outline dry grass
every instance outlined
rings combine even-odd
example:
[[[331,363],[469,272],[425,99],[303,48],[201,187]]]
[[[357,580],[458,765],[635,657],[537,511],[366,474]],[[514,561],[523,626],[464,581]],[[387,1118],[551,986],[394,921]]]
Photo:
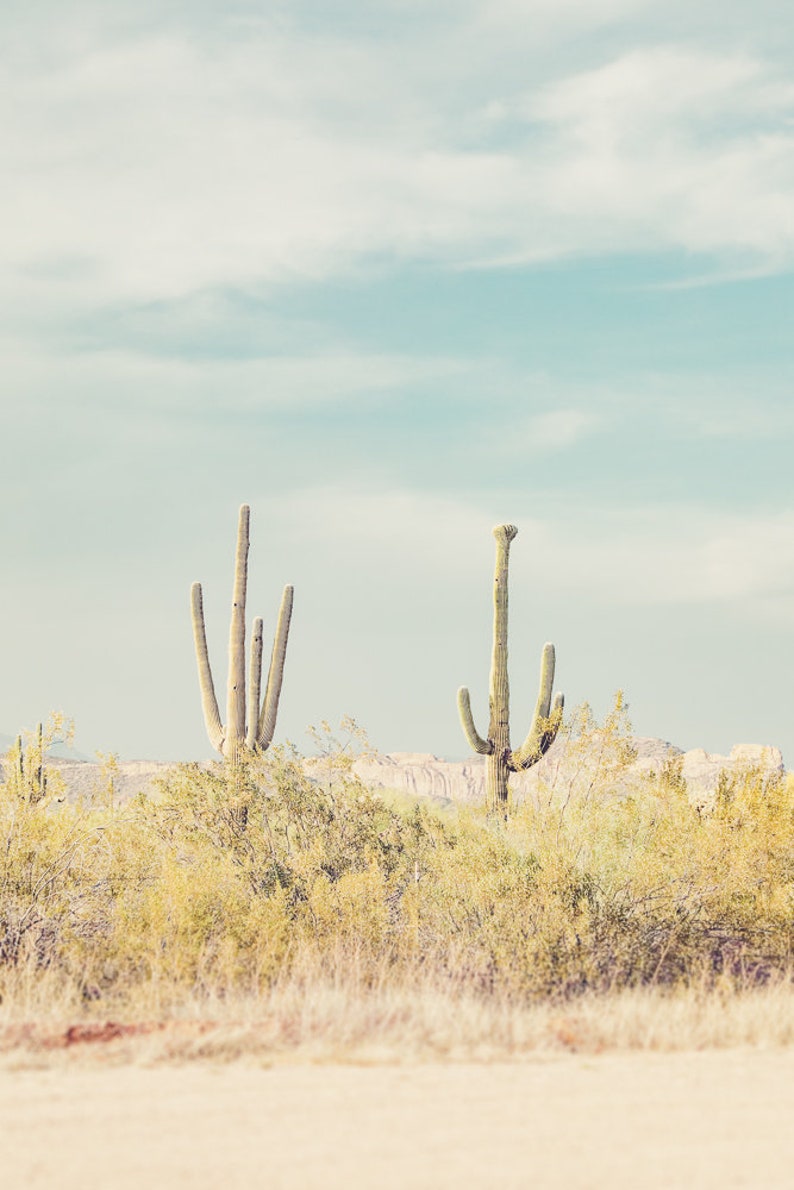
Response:
[[[165,1013],[157,1003],[131,1002],[110,1020],[98,1006],[88,1011],[45,979],[35,987],[21,987],[0,1007],[0,1066],[122,1062],[153,1064],[192,1061],[278,1063],[383,1063],[516,1061],[571,1052],[681,1051],[744,1047],[787,1047],[794,1044],[794,985],[787,981],[752,989],[634,989],[561,1001],[521,1002],[506,996],[476,994],[415,981],[367,989],[353,981],[333,983],[313,978],[278,983],[260,998],[190,999]]]
[[[19,778],[0,786],[0,1049],[6,1061],[165,1060],[194,1058],[317,1061],[511,1060],[546,1052],[790,1045],[794,1032],[794,782],[750,771],[722,784],[709,815],[692,807],[675,767],[651,780],[626,781],[629,727],[621,700],[602,729],[580,714],[575,738],[588,779],[581,789],[543,791],[504,822],[470,811],[440,818],[429,807],[390,804],[352,778],[348,754],[336,747],[310,768],[279,749],[242,768],[182,766],[163,783],[161,799],[116,807],[111,797],[73,807]]]

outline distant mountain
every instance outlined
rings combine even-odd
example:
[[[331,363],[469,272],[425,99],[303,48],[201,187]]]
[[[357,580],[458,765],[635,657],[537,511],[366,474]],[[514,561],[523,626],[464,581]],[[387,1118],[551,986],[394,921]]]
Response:
[[[86,762],[96,759],[63,743],[54,743],[46,754],[53,758]],[[15,743],[17,737],[0,732],[0,755],[4,755]]]
[[[589,757],[567,741],[562,739],[532,768],[515,776],[512,794],[516,803],[542,793],[543,805],[566,804],[571,795],[587,797],[596,782],[605,801],[640,795],[645,790],[654,797],[655,781],[669,767],[672,775],[683,782],[692,804],[707,810],[713,805],[722,774],[740,774],[752,769],[772,784],[785,774],[782,755],[777,747],[746,744],[734,746],[728,755],[711,754],[696,748],[685,752],[666,741],[654,738],[632,737],[633,758],[614,771],[596,743]],[[483,756],[473,756],[462,762],[448,762],[433,755],[421,753],[393,753],[359,757],[352,771],[367,785],[421,798],[428,797],[441,804],[485,803],[485,762]],[[138,794],[157,795],[158,783],[174,765],[161,761],[121,761],[112,778],[114,803],[121,804]],[[69,799],[107,797],[108,776],[97,762],[78,763],[79,755],[58,757],[55,765],[64,780]],[[305,761],[310,776],[320,760]],[[0,745],[11,743],[11,737],[0,735]]]

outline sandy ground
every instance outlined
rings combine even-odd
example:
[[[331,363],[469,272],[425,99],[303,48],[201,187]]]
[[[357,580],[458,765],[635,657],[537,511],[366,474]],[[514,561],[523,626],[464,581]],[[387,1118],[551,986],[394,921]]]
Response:
[[[0,1182],[5,1190],[34,1187],[122,1190],[134,1187],[301,1187],[421,1187],[580,1188],[792,1187],[794,1175],[794,1051],[780,1050],[553,1057],[513,1064],[394,1066],[272,1066],[186,1064],[176,1067],[103,1066],[0,1071]]]

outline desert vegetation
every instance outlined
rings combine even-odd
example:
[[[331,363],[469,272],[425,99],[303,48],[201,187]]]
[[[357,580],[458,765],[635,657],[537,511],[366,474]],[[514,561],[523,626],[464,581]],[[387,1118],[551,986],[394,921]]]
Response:
[[[307,758],[288,746],[272,746],[292,610],[292,587],[284,590],[264,697],[261,690],[263,625],[254,621],[246,676],[246,604],[250,509],[243,504],[239,514],[232,607],[226,721],[222,722],[210,668],[200,584],[190,593],[199,678],[207,732],[221,760],[174,766],[151,793],[119,803],[112,756],[91,796],[69,797],[47,749],[71,727],[58,715],[17,741],[5,759],[0,807],[0,1046],[52,1049],[92,1040],[153,1044],[166,1028],[168,1053],[285,1052],[504,1055],[544,1046],[684,1045],[793,1040],[794,1008],[791,980],[794,933],[794,780],[754,768],[724,775],[710,805],[693,802],[675,758],[652,772],[638,772],[624,695],[600,724],[585,704],[563,720],[563,696],[553,699],[555,648],[544,646],[537,705],[522,747],[511,749],[507,665],[508,557],[515,526],[497,525],[489,735],[477,734],[466,688],[459,692],[459,710],[469,744],[487,758],[487,805],[473,808],[369,789],[354,772],[354,759],[368,744],[352,720],[314,733],[315,754]],[[523,800],[512,801],[509,774],[536,764],[559,736],[565,741],[566,766],[548,769]]]
[[[579,779],[566,787],[544,786],[505,817],[373,793],[351,772],[358,734],[350,722],[334,737],[326,728],[318,733],[318,755],[308,760],[284,746],[206,765],[177,765],[162,782],[158,796],[114,805],[112,767],[93,798],[77,804],[59,799],[57,770],[48,779],[45,797],[10,764],[0,791],[0,1016],[7,1029],[74,1027],[76,1022],[183,1022],[192,1047],[191,1019],[278,1049],[325,1043],[333,1052],[373,1044],[450,1053],[531,1048],[545,1038],[564,1045],[691,1044],[693,1040],[791,1040],[794,1006],[789,984],[794,936],[794,788],[791,779],[750,770],[723,780],[708,811],[691,804],[675,762],[653,777],[626,776],[633,749],[626,705],[621,697],[601,724],[579,707],[559,729],[581,764]]]

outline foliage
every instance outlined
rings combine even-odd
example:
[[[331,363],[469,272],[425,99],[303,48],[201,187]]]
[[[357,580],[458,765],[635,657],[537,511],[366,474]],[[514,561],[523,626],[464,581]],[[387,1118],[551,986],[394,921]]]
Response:
[[[5,777],[8,793],[18,800],[32,804],[63,795],[63,784],[56,773],[54,778],[45,766],[45,760],[49,751],[55,743],[71,743],[73,735],[73,723],[60,713],[52,713],[46,724],[39,723],[33,732],[26,731],[19,734],[14,744],[7,754],[5,762]]]
[[[566,726],[566,746],[582,757],[578,778],[563,787],[543,789],[503,823],[471,809],[442,817],[426,804],[398,805],[366,788],[354,774],[351,731],[341,743],[320,732],[324,754],[308,761],[285,747],[224,764],[178,766],[163,781],[158,798],[83,806],[19,798],[12,774],[0,788],[0,994],[22,967],[57,974],[87,998],[121,1002],[144,987],[162,1003],[177,1004],[188,994],[220,996],[259,992],[285,979],[355,970],[366,986],[431,978],[449,986],[532,998],[653,985],[729,985],[762,983],[789,969],[794,938],[794,786],[751,769],[723,781],[711,813],[690,805],[680,771],[670,764],[654,777],[630,776],[630,727],[622,695],[601,727],[581,708]]]

